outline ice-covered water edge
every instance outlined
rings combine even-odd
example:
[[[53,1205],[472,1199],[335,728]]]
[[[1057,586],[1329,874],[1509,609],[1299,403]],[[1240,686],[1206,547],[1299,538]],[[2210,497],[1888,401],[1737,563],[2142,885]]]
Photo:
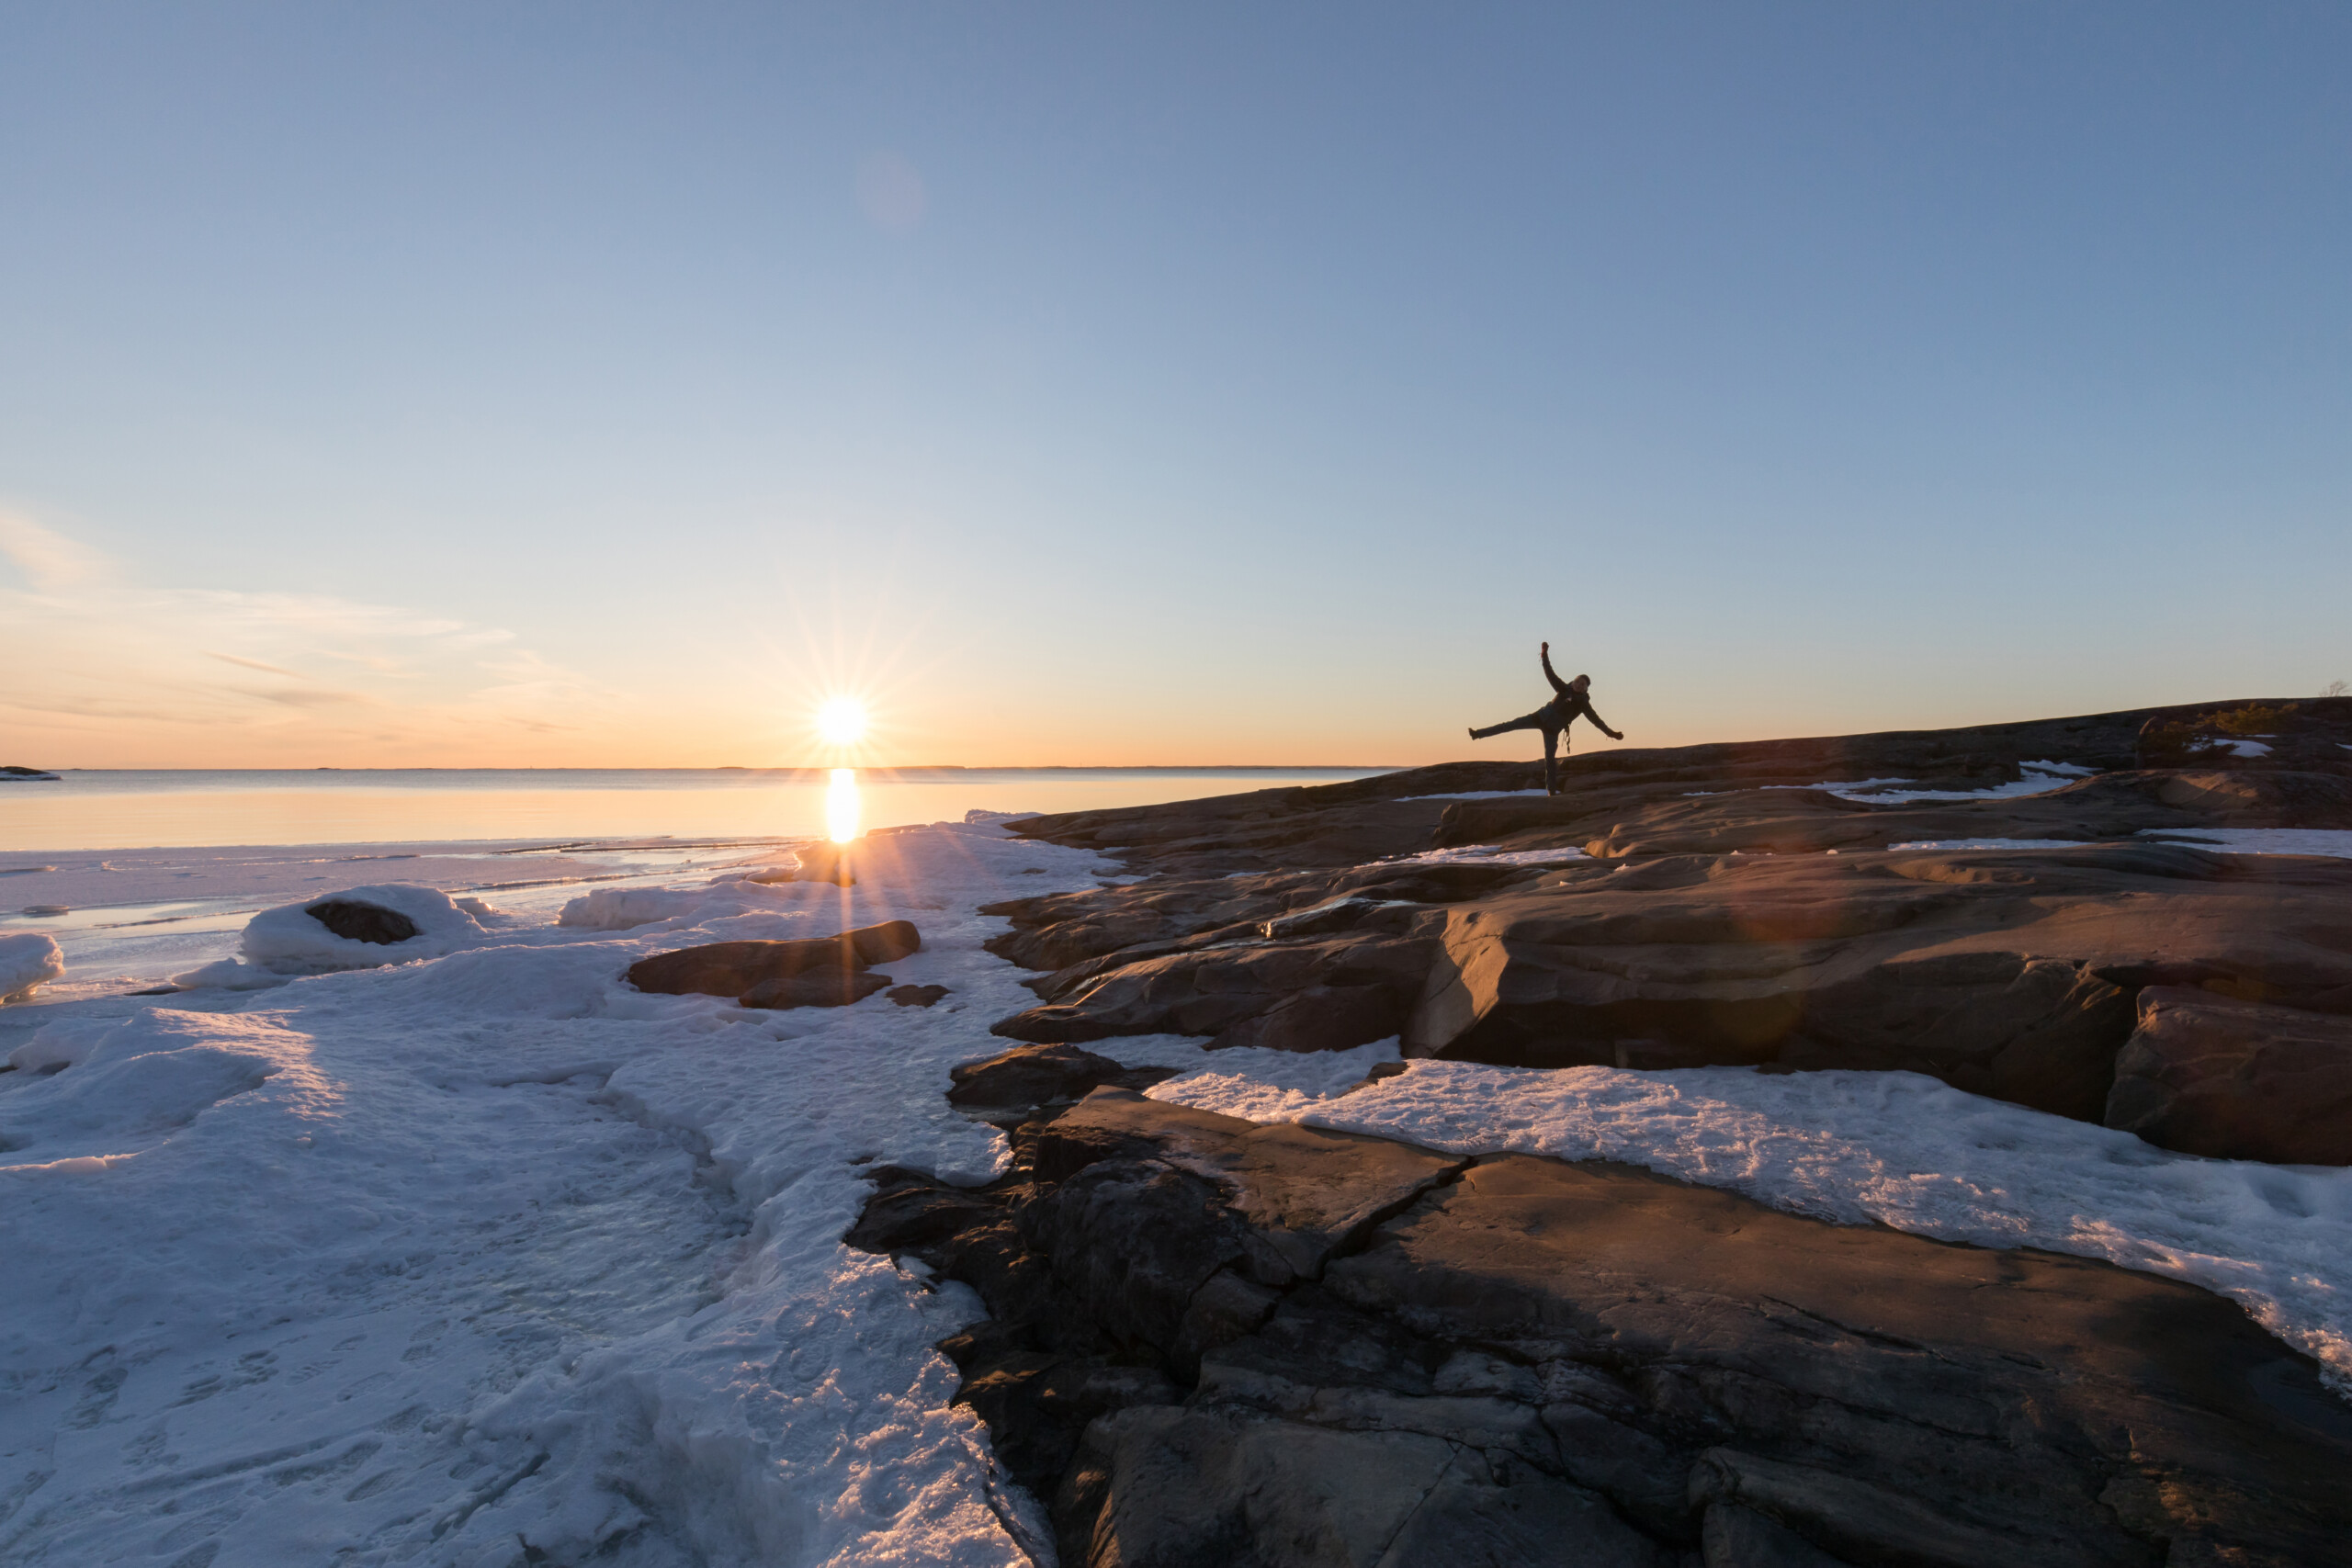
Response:
[[[1391,1138],[1467,1156],[1521,1153],[1563,1159],[1614,1159],[1841,1224],[1878,1224],[1941,1240],[2074,1254],[2188,1281],[2239,1303],[2266,1329],[2316,1359],[2330,1387],[2352,1400],[2352,1169],[2211,1159],[2158,1149],[2133,1135],[1966,1093],[1919,1074],[1841,1071],[1771,1074],[1735,1067],[1638,1071],[1600,1067],[1526,1069],[1437,1061],[1408,1062],[1403,1073],[1363,1084],[1372,1064],[1397,1059],[1394,1040],[1320,1063],[1193,1057],[1187,1072],[1148,1091],[1159,1099],[1260,1122],[1287,1122]],[[1172,1042],[1128,1043],[1122,1057],[1173,1062]]]
[[[104,1087],[94,1067],[201,1069],[196,1093],[231,1086],[161,1141],[91,1168],[0,1172],[17,1237],[38,1244],[0,1283],[1,1456],[50,1439],[48,1461],[0,1474],[0,1562],[77,1562],[148,1557],[184,1568],[221,1561],[509,1564],[524,1550],[654,1568],[701,1561],[1018,1562],[1043,1526],[1035,1501],[1002,1484],[935,1341],[980,1315],[976,1297],[840,1246],[878,1162],[980,1181],[1002,1168],[1002,1138],[945,1107],[946,1067],[1001,1050],[986,1024],[1032,1000],[1012,967],[978,948],[1003,923],[972,912],[986,899],[1084,886],[1112,869],[1088,853],[941,829],[905,887],[738,886],[661,923],[614,932],[540,927],[491,932],[483,946],[403,969],[299,980],[279,991],[53,1009],[99,1033],[136,1025],[104,1059],[91,1047],[50,1089]],[[2082,1251],[2276,1302],[2284,1337],[2318,1322],[2342,1367],[2345,1175],[2184,1160],[2126,1138],[1894,1075],[1760,1076],[1737,1070],[1535,1075],[1432,1063],[1339,1099],[1396,1044],[1311,1056],[1224,1051],[1159,1036],[1096,1045],[1104,1054],[1191,1069],[1155,1093],[1261,1120],[1301,1120],[1453,1149],[1625,1159],[1804,1212],[1964,1239]],[[956,987],[942,1007],[758,1016],[713,998],[637,998],[616,977],[633,956],[691,941],[806,933],[902,914],[924,927],[928,951],[891,973]],[[138,1213],[187,1179],[171,1161],[209,1149],[253,1195],[245,1203]],[[302,1166],[336,1155],[396,1170],[451,1165],[402,1232],[385,1178],[355,1168],[340,1185]],[[238,1270],[258,1256],[286,1282],[316,1259],[336,1286],[295,1315]],[[2051,1150],[2020,1217],[1998,1207],[2006,1153]],[[2301,1293],[2275,1287],[2295,1226],[2281,1203],[2313,1222]],[[2240,1183],[2155,1182],[2174,1212],[2132,1195],[2152,1171],[2202,1168]],[[102,1314],[116,1294],[179,1325],[162,1337]],[[528,1247],[545,1303],[501,1303]],[[1991,1117],[1974,1145],[1936,1142],[1954,1116]],[[379,1126],[337,1134],[336,1117],[372,1097]],[[428,1230],[452,1219],[489,1229],[453,1244]],[[2101,1158],[2121,1174],[2101,1188],[2076,1179]],[[2069,1213],[2081,1246],[2040,1235]],[[70,1284],[74,1313],[33,1288]],[[596,1291],[633,1299],[591,1311]],[[269,1223],[238,1230],[241,1206]]]
[[[1002,1136],[946,1107],[947,1066],[994,1051],[986,1024],[1029,1000],[1013,968],[978,947],[1004,923],[972,912],[987,899],[1084,886],[1108,867],[1094,856],[966,829],[894,840],[916,874],[907,887],[732,886],[725,910],[616,933],[531,927],[424,964],[299,980],[258,997],[201,992],[158,1006],[119,999],[43,1010],[76,1063],[56,1077],[0,1091],[0,1118],[48,1127],[0,1173],[21,1249],[0,1292],[10,1409],[0,1416],[0,1562],[85,1562],[166,1553],[168,1560],[481,1562],[588,1557],[615,1562],[1021,1562],[1043,1527],[1034,1502],[999,1482],[978,1424],[950,1404],[956,1373],[932,1345],[979,1314],[978,1299],[841,1247],[876,1163],[903,1163],[976,1181],[1001,1168]],[[617,980],[632,957],[691,941],[803,934],[903,915],[922,925],[927,951],[889,968],[899,981],[951,986],[940,1007],[761,1015],[710,998],[639,998]],[[129,1089],[187,1123],[157,1141],[88,1101]],[[400,1174],[317,1180],[322,1151]],[[594,1302],[611,1276],[655,1303]],[[496,1298],[517,1285],[548,1302],[515,1312]],[[589,1218],[546,1242],[563,1203]],[[445,1239],[487,1223],[495,1246]]]

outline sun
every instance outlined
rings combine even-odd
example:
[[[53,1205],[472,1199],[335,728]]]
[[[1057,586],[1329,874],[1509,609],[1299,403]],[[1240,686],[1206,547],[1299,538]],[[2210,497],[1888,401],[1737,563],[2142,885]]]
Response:
[[[818,709],[816,718],[817,728],[821,739],[830,744],[844,746],[854,744],[862,739],[867,728],[867,716],[863,704],[854,698],[841,697],[826,701]]]

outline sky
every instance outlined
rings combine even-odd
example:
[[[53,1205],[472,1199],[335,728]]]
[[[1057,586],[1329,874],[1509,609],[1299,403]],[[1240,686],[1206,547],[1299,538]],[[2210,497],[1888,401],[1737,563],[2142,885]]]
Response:
[[[2335,4],[1852,3],[1350,5],[110,4],[0,3],[0,761],[35,766],[762,766],[815,760],[814,709],[850,694],[874,715],[865,761],[903,764],[1400,763],[1530,754],[1531,737],[1472,743],[1463,732],[1537,706],[1543,639],[1634,746],[1939,726],[2242,696],[2300,697],[2352,674],[2352,9]]]

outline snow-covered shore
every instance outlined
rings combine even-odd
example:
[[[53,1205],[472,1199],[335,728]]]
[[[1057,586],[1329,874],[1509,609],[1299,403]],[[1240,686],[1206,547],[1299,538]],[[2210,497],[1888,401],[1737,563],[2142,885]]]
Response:
[[[1034,1501],[1002,1483],[935,1342],[978,1315],[977,1299],[840,1245],[880,1164],[981,1181],[1002,1168],[1003,1138],[946,1106],[947,1068],[1001,1049],[988,1025],[1035,999],[980,943],[1004,927],[978,904],[1088,885],[1117,868],[1095,856],[960,823],[891,834],[891,869],[855,886],[676,877],[681,892],[609,897],[559,925],[558,905],[590,889],[548,886],[447,955],[396,967],[301,977],[271,990],[83,998],[0,1012],[0,1182],[11,1246],[0,1301],[0,1563],[511,1563],[595,1560],[641,1568],[689,1563],[1019,1563],[1043,1527]],[[1189,1069],[1154,1094],[1259,1120],[1303,1120],[1453,1149],[1626,1159],[1797,1211],[1955,1239],[2079,1251],[2222,1290],[2343,1375],[2352,1358],[2352,1173],[2198,1160],[1900,1075],[1517,1070],[1431,1063],[1344,1095],[1395,1043],[1305,1057],[1148,1036],[1094,1049]],[[950,987],[937,1007],[747,1011],[717,998],[639,996],[620,978],[635,957],[697,942],[811,935],[902,917],[922,927],[925,950],[888,968],[897,981]],[[387,881],[390,864],[348,865],[351,883]]]

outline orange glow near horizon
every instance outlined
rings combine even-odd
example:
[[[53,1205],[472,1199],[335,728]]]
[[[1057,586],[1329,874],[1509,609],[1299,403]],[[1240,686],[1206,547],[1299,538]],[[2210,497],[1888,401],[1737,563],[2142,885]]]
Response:
[[[853,768],[831,769],[826,799],[826,816],[828,837],[835,843],[847,843],[857,838],[861,830],[861,800],[856,773]]]

